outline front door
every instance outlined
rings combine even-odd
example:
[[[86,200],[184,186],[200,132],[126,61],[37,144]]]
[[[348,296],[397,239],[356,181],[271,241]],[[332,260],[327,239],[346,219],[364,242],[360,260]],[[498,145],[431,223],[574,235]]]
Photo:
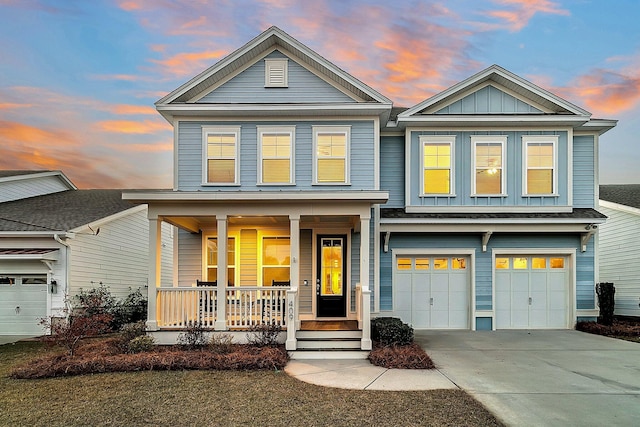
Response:
[[[326,235],[324,236],[318,236],[318,254],[316,287],[317,313],[317,317],[346,317],[346,261],[345,257],[346,251],[346,235]]]

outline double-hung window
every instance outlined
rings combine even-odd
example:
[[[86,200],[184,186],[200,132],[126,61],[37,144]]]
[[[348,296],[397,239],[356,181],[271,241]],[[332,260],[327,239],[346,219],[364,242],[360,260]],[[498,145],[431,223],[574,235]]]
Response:
[[[206,280],[212,282],[218,280],[218,251],[219,249],[217,237],[209,237],[206,241],[206,249],[207,253],[206,266]],[[228,286],[235,286],[235,256],[236,250],[234,237],[228,237],[227,244],[227,276]]]
[[[474,163],[474,172],[472,186],[473,190],[473,194],[478,196],[501,195],[505,195],[505,151],[507,136],[472,136],[471,140],[474,153],[473,159]]]
[[[523,154],[524,166],[523,193],[526,195],[554,195],[557,191],[557,146],[558,140],[557,136],[523,136]]]
[[[221,127],[217,128],[209,127],[203,127],[204,157],[205,163],[203,169],[203,183],[208,184],[214,184],[229,185],[238,184],[238,169],[239,159],[238,148],[240,136],[240,127]]]
[[[314,155],[314,184],[349,184],[349,163],[350,141],[350,127],[346,126],[313,126],[313,133]]]
[[[454,148],[455,136],[420,136],[421,150],[421,166],[422,172],[421,181],[422,195],[453,195],[453,170]]]
[[[290,281],[290,240],[289,236],[284,236],[270,237],[265,236],[262,240],[262,281],[263,286],[268,286],[272,285],[274,281]]]
[[[259,184],[294,184],[294,165],[293,161],[294,155],[295,127],[258,127],[259,149],[260,151],[258,169]]]

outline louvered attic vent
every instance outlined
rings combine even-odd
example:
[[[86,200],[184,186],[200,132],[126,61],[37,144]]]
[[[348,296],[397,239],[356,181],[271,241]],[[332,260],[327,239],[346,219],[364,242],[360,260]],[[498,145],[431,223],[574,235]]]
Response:
[[[288,60],[279,58],[277,59],[265,59],[265,87],[288,87]]]

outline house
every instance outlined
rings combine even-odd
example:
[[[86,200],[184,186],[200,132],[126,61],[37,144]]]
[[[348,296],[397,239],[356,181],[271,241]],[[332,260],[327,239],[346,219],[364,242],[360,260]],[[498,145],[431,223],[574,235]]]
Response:
[[[640,264],[637,257],[640,252],[640,184],[628,184],[626,185],[600,185],[600,191],[599,210],[608,217],[607,222],[600,227],[598,235],[599,259],[599,282],[612,282],[615,286],[615,314],[621,316],[640,317]]]
[[[41,335],[45,332],[39,322],[41,318],[65,316],[65,302],[80,291],[104,285],[117,297],[125,297],[137,288],[146,294],[148,267],[148,226],[146,206],[122,200],[122,190],[78,190],[61,171],[0,171],[0,193],[5,200],[0,205],[0,335]],[[172,267],[171,227],[167,224],[164,235],[165,255],[162,268],[169,273]]]
[[[265,322],[281,324],[286,330],[286,347],[291,350],[331,347],[355,338],[358,350],[371,348],[369,321],[372,316],[398,316],[418,329],[486,330],[520,328],[571,328],[577,319],[596,317],[593,232],[606,218],[596,210],[598,137],[617,122],[590,118],[592,114],[495,65],[410,108],[395,108],[390,100],[274,26],[155,103],[158,111],[174,128],[174,189],[124,193],[124,199],[149,205],[150,245],[155,256],[150,266],[148,329],[162,342],[194,321],[216,331],[237,331]],[[171,287],[162,287],[160,239],[163,222],[177,227],[177,276]],[[352,326],[349,336],[326,332],[324,343],[317,330],[331,323]]]

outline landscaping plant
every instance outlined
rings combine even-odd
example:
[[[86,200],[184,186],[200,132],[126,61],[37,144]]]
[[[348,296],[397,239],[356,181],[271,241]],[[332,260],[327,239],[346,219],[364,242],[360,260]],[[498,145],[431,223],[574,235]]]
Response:
[[[596,286],[596,291],[598,298],[598,305],[600,310],[600,314],[598,317],[598,323],[603,325],[610,326],[613,324],[614,317],[615,301],[614,297],[615,295],[615,288],[613,283],[608,283],[598,283]]]

